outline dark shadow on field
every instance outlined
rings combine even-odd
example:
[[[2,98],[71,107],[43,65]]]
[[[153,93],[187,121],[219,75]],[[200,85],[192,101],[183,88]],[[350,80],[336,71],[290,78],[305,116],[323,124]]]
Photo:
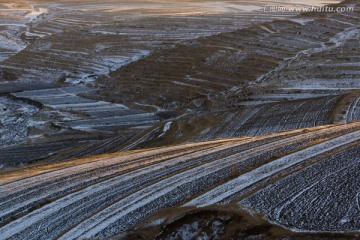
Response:
[[[250,215],[248,211],[241,210],[236,204],[222,206],[214,206],[203,208],[195,208],[191,207],[181,208],[177,207],[165,209],[144,220],[142,223],[138,224],[134,231],[130,232],[125,235],[121,235],[111,238],[113,240],[121,239],[128,240],[141,240],[154,239],[158,240],[169,239],[183,240],[198,239],[262,239],[270,240],[274,239],[307,240],[350,239],[359,239],[358,234],[344,233],[309,233],[293,232],[280,226],[271,223],[264,219],[262,215],[254,213]]]

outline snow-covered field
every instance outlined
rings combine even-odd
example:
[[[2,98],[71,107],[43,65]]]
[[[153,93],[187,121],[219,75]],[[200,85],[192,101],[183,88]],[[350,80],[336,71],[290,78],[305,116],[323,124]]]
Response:
[[[0,150],[0,239],[102,239],[128,232],[149,216],[169,207],[192,208],[221,204],[264,214],[267,220],[292,230],[310,232],[359,232],[359,169],[360,117],[359,77],[360,71],[358,62],[360,7],[354,3],[355,11],[343,13],[308,13],[291,18],[295,13],[261,13],[257,11],[265,4],[276,4],[272,1],[169,1],[61,0],[56,2],[31,0],[24,4],[0,3],[0,82]],[[325,1],[297,1],[275,2],[281,4],[323,5]],[[340,117],[344,123],[335,124]]]
[[[8,69],[16,73],[21,81],[39,81],[54,82],[65,76],[66,82],[75,83],[82,83],[93,82],[99,76],[108,74],[124,65],[147,55],[154,49],[173,45],[180,41],[192,39],[202,36],[206,36],[224,31],[229,31],[271,19],[275,17],[270,15],[255,16],[253,10],[260,8],[262,3],[241,2],[237,3],[229,2],[184,2],[164,1],[160,2],[118,1],[109,0],[100,2],[92,1],[82,1],[78,2],[62,1],[52,2],[32,0],[20,5],[14,4],[0,4],[0,50],[3,48],[0,58],[3,62],[0,67]],[[13,55],[24,50],[20,55]],[[37,57],[36,63],[32,60]],[[226,14],[226,18],[221,17]]]
[[[310,99],[322,96],[337,95],[345,94],[352,90],[359,88],[359,66],[358,62],[359,36],[359,31],[357,27],[359,20],[359,7],[355,7],[354,12],[334,13],[307,13],[292,18],[288,16],[282,20],[270,21],[250,27],[199,38],[195,40],[183,42],[170,49],[165,48],[153,53],[139,61],[130,64],[110,73],[107,79],[99,79],[98,83],[104,89],[105,95],[115,88],[120,92],[135,92],[140,94],[123,95],[119,94],[111,97],[123,102],[136,102],[142,104],[154,105],[164,109],[203,109],[211,110],[215,108],[230,109],[236,111],[237,107],[245,105],[251,106],[274,102],[285,102],[292,99]]]
[[[281,20],[259,24],[280,16],[238,10],[233,3],[226,2],[221,11],[229,11],[225,19],[219,12],[181,16],[172,12],[159,16],[154,16],[155,5],[150,4],[142,9],[139,3],[126,3],[131,5],[108,12],[110,4],[87,1],[79,3],[64,1],[55,4],[38,3],[24,6],[4,5],[12,15],[14,10],[34,16],[31,23],[14,23],[14,28],[30,26],[30,32],[44,36],[29,36],[25,39],[32,43],[25,49],[0,64],[0,79],[10,81],[6,85],[0,85],[0,92],[37,104],[40,108],[32,122],[44,123],[27,126],[26,134],[7,134],[7,142],[26,144],[3,149],[1,153],[0,162],[20,164],[48,158],[40,145],[43,140],[53,147],[48,156],[57,155],[61,149],[61,156],[78,156],[104,152],[140,147],[144,141],[156,140],[166,145],[179,137],[183,141],[194,140],[199,141],[222,137],[232,137],[246,135],[255,136],[297,128],[311,127],[331,123],[336,109],[339,99],[358,86],[356,56],[358,31],[355,26],[358,18],[358,12],[336,15],[330,14],[318,19],[316,15],[296,17],[296,21]],[[184,129],[179,129],[178,121],[198,115],[203,109],[206,116],[222,115],[223,119],[213,121],[212,125],[200,124],[198,132],[186,134],[191,121],[186,123]],[[350,102],[343,110],[348,116],[347,121],[356,120],[356,103]],[[179,4],[175,11],[184,11],[190,8],[199,8],[199,4],[169,3],[161,11],[169,10],[173,4]],[[86,144],[77,150],[66,152],[73,137]],[[61,92],[65,89],[80,89],[86,84],[98,86],[93,91]],[[170,115],[175,119],[165,120],[156,115],[167,110],[178,111]],[[302,77],[312,73],[320,76],[293,81],[300,71],[304,71]],[[21,150],[26,147],[35,149],[27,161]],[[55,147],[51,138],[66,142]],[[218,2],[209,5],[207,10],[218,8]],[[322,70],[317,68],[331,69],[328,74]],[[261,25],[243,29],[256,23]],[[12,26],[5,22],[7,31]],[[302,66],[309,61],[314,63]],[[81,7],[84,11],[76,11]],[[335,54],[340,58],[333,58]],[[92,135],[95,142],[91,142]]]
[[[350,122],[351,121],[356,121],[360,120],[360,96],[358,96],[349,106],[348,110],[345,117],[346,121]]]
[[[37,123],[32,120],[32,116],[40,110],[36,107],[21,100],[14,100],[4,97],[0,97],[0,149],[10,145],[18,144],[23,142],[27,140],[28,134],[28,127],[42,123]]]
[[[12,1],[12,3],[0,3],[0,61],[3,61],[19,52],[24,49],[30,44],[27,40],[22,37],[23,34],[28,35],[33,35],[36,33],[31,33],[31,25],[44,18],[48,13],[48,9],[46,8],[36,7],[28,3],[17,3]]]
[[[111,99],[103,101],[103,96],[94,93],[91,97],[97,100],[70,94],[49,93],[41,99],[41,92],[36,92],[38,84],[81,85],[94,84],[99,77],[105,78],[109,73],[149,55],[155,49],[172,47],[179,42],[251,25],[255,22],[263,22],[275,17],[270,15],[256,16],[251,9],[234,9],[235,5],[248,7],[249,2],[236,4],[230,2],[205,4],[201,2],[194,3],[156,2],[155,3],[107,1],[100,2],[88,1],[75,2],[65,1],[50,2],[33,0],[25,3],[6,1],[0,4],[0,81],[8,82],[6,89],[0,88],[1,93],[11,93],[16,97],[29,99],[47,107],[40,110],[40,121],[46,122],[51,128],[60,126],[84,131],[94,128],[104,130],[122,131],[124,129],[137,126],[144,128],[153,126],[158,120],[152,111],[162,109],[155,105],[151,111],[146,113],[141,110],[132,108],[128,111],[121,108],[121,104],[113,104]],[[25,142],[31,138],[41,139],[46,131],[40,132],[36,128],[29,137],[25,134],[15,135],[7,134],[7,142],[16,143]],[[17,93],[28,88],[35,91],[33,96],[25,96],[32,93]],[[143,109],[146,104],[142,101],[132,103]],[[203,14],[196,13],[199,8],[204,10]],[[226,18],[222,18],[224,13],[229,13]],[[18,86],[24,83],[25,89]],[[124,115],[135,115],[129,118]],[[8,86],[14,83],[14,88]],[[12,136],[18,140],[11,140]]]
[[[226,138],[242,136],[257,136],[286,130],[297,129],[316,126],[325,125],[331,123],[331,115],[336,105],[340,98],[340,96],[326,96],[328,97],[313,98],[302,100],[278,102],[258,105],[260,106],[247,106],[244,110],[228,113],[224,113],[225,117],[218,124],[214,124],[208,131],[202,133],[197,140],[208,140],[220,137],[221,138]]]
[[[58,164],[39,167],[34,171],[31,167],[9,173],[3,173],[0,187],[1,197],[1,221],[13,220],[0,228],[2,238],[18,239],[29,238],[43,239],[56,238],[66,239],[93,238],[103,238],[127,231],[144,218],[161,209],[179,204],[202,206],[215,203],[240,202],[266,214],[270,219],[280,224],[305,231],[330,231],[359,230],[356,211],[357,181],[355,180],[358,166],[357,154],[352,153],[358,150],[360,123],[319,127],[304,131],[297,130],[255,138],[242,138],[183,145],[122,154],[118,154],[92,159],[76,160],[69,166]],[[339,176],[328,182],[333,171],[347,176],[348,185]],[[302,212],[317,214],[316,218],[307,217]],[[304,180],[298,177],[304,173],[310,179]],[[316,211],[318,204],[323,204],[323,211]],[[342,165],[349,154],[354,157],[347,159],[348,165]],[[344,206],[335,211],[330,208],[337,205]],[[311,174],[321,166],[322,170],[316,174]],[[295,214],[293,205],[298,206]],[[333,193],[335,197],[326,197]],[[317,197],[317,204],[312,204]],[[317,219],[322,219],[320,226]],[[243,200],[242,195],[248,196]],[[286,187],[289,191],[282,191]],[[281,205],[275,203],[285,203]]]
[[[1,97],[0,141],[1,145],[0,163],[4,167],[11,167],[51,158],[62,160],[72,157],[103,153],[109,151],[113,151],[135,147],[152,136],[151,131],[162,120],[155,113],[129,108],[121,104],[95,100],[90,98],[98,89],[79,85],[63,87],[48,86],[52,88],[39,85],[37,90],[16,91],[16,87],[7,89],[15,91]],[[3,85],[5,92],[7,86],[17,87],[16,85]],[[19,88],[26,89],[26,84]],[[89,95],[87,97],[80,95]]]

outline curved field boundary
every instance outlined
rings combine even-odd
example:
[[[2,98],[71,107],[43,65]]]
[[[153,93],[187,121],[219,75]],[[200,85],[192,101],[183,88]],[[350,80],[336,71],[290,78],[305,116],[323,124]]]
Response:
[[[354,100],[349,107],[349,108],[346,115],[346,121],[349,122],[353,121],[360,120],[360,96]]]
[[[59,239],[105,238],[130,229],[138,222],[158,210],[186,202],[194,196],[201,195],[187,204],[206,205],[219,202],[243,189],[245,185],[263,180],[304,161],[350,144],[360,139],[360,123],[347,124],[292,131],[260,137],[222,140],[155,149],[126,155],[103,158],[95,161],[34,176],[0,186],[0,214],[3,225],[0,229],[0,235],[6,239],[22,239],[27,238],[38,239],[61,238]],[[239,177],[229,181],[233,176],[232,170],[237,169]],[[274,160],[273,157],[280,154],[285,156]]]
[[[358,175],[360,169],[359,162],[360,151],[359,144],[355,144],[347,149],[331,155],[324,158],[320,161],[310,165],[277,181],[273,182],[242,200],[240,204],[247,206],[265,214],[270,220],[297,231],[324,232],[359,232],[360,226],[358,219],[360,213],[359,202],[359,198],[360,181]]]
[[[316,156],[320,156],[325,153],[334,149],[351,143],[360,140],[360,131],[356,132],[347,134],[331,140],[324,142],[278,159],[262,166],[242,175],[241,176],[222,185],[189,202],[185,206],[195,205],[198,206],[205,206],[218,203],[236,193],[248,187],[257,182],[265,179],[283,170],[308,159]]]

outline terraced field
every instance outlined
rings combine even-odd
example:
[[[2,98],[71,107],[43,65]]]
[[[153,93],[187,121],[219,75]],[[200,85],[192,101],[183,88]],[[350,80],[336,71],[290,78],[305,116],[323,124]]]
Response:
[[[32,238],[41,239],[58,238],[63,239],[102,238],[125,232],[148,216],[164,208],[175,206],[203,206],[214,204],[240,203],[265,214],[270,220],[287,227],[308,231],[358,231],[360,226],[357,220],[358,212],[357,200],[359,185],[357,180],[359,143],[360,139],[360,122],[340,125],[330,125],[302,130],[297,130],[258,137],[235,138],[167,147],[75,160],[69,166],[65,163],[33,167],[20,168],[15,171],[1,172],[0,200],[1,204],[0,218],[1,222],[0,235],[5,239],[17,239]]]
[[[261,100],[272,99],[271,90],[281,94],[291,93],[291,98],[296,99],[296,94],[306,95],[310,98],[327,95],[346,93],[350,90],[359,88],[358,76],[359,72],[358,44],[359,32],[358,25],[360,17],[358,1],[347,1],[342,5],[354,7],[354,11],[345,13],[308,13],[284,20],[277,20],[230,32],[200,38],[180,44],[170,49],[161,49],[146,57],[113,72],[108,77],[99,79],[98,84],[104,89],[103,94],[111,99],[125,103],[136,102],[151,104],[166,109],[192,109],[197,108],[215,109],[234,108],[240,105],[249,104],[249,99],[255,96],[255,101],[250,101],[254,104],[260,100],[256,96],[263,95]],[[119,89],[118,94],[113,95],[111,89]]]
[[[147,112],[137,109],[130,109],[124,105],[91,99],[87,96],[95,94],[98,89],[77,85],[73,85],[61,87],[48,85],[48,88],[33,90],[29,89],[17,88],[2,89],[6,91],[10,90],[14,92],[4,94],[1,100],[1,110],[0,165],[2,169],[41,161],[57,161],[77,157],[136,148],[145,141],[152,136],[152,131],[157,128],[162,119],[153,112]]]
[[[225,118],[218,125],[214,125],[200,136],[199,140],[219,138],[225,138],[243,136],[253,136],[264,135],[285,130],[306,128],[307,127],[319,126],[331,123],[331,116],[333,110],[340,98],[340,96],[330,96],[315,99],[311,99],[291,101],[279,102],[271,104],[265,104],[252,107],[248,107],[241,111],[225,113]]]
[[[259,13],[259,8],[270,1],[131,1],[60,0],[55,3],[45,0],[32,0],[19,4],[4,0],[0,4],[0,239],[88,239],[121,238],[142,224],[159,227],[167,221],[161,212],[182,212],[192,209],[226,208],[244,211],[255,217],[262,213],[267,224],[275,224],[287,234],[291,231],[320,234],[335,233],[341,238],[345,232],[356,238],[360,228],[359,213],[360,182],[358,178],[360,149],[359,35],[360,6],[357,0],[346,0],[341,5],[352,6],[354,11],[330,13]],[[259,226],[253,231],[245,225],[252,234],[268,229]],[[190,229],[200,226],[193,222],[183,227]],[[210,228],[222,229],[218,220]],[[322,5],[323,0],[313,2]]]
[[[162,119],[157,113],[162,112],[163,108],[144,102],[132,102],[126,105],[112,99],[105,99],[99,88],[93,88],[93,83],[99,76],[103,76],[160,48],[170,48],[181,42],[226,31],[230,31],[279,17],[283,18],[294,14],[269,14],[259,15],[254,11],[267,1],[256,3],[245,2],[239,3],[229,2],[205,4],[201,2],[188,3],[184,2],[172,2],[114,1],[110,0],[99,2],[90,0],[74,1],[61,0],[55,3],[41,0],[34,0],[18,3],[11,0],[3,0],[0,4],[0,88],[2,109],[18,109],[13,112],[2,110],[0,136],[0,167],[16,166],[43,160],[65,160],[65,157],[87,155],[91,153],[102,153],[137,148],[159,131]],[[40,145],[49,145],[48,152]]]
[[[21,34],[29,30],[28,23],[33,21],[34,19],[38,17],[40,18],[46,11],[45,9],[36,9],[31,6],[25,2],[18,3],[14,3],[14,1],[8,1],[4,0],[0,2],[0,61],[6,60],[8,58],[14,55],[25,48],[26,48],[27,44],[28,43],[21,38]]]
[[[3,4],[4,8],[0,10],[0,16],[4,15],[4,21],[9,19],[8,13],[18,14],[22,19],[17,27],[17,32],[12,37],[23,44],[12,51],[18,54],[6,55],[6,51],[0,60],[4,60],[0,66],[5,71],[13,73],[19,81],[51,82],[60,81],[75,83],[81,83],[92,82],[98,77],[149,54],[153,49],[173,46],[178,42],[225,31],[229,31],[258,22],[262,22],[279,16],[279,14],[256,16],[251,10],[260,9],[261,3],[249,3],[250,9],[246,10],[246,5],[229,2],[204,4],[200,2],[189,3],[168,1],[160,3],[156,2],[132,1],[118,1],[110,0],[99,2],[90,0],[82,1],[70,1],[62,0],[55,3],[38,0],[30,0],[22,7],[10,1]],[[20,16],[28,12],[33,15],[30,19]],[[14,25],[4,22],[4,27],[14,28]],[[281,14],[285,17],[292,14]],[[227,18],[223,18],[223,14],[227,14]],[[9,42],[8,49],[13,46]]]
[[[130,109],[123,105],[100,101],[84,98],[78,95],[96,91],[96,89],[82,86],[72,86],[68,87],[38,90],[28,91],[12,94],[18,98],[30,99],[43,105],[60,111],[61,112],[72,112],[81,116],[74,119],[68,116],[58,123],[59,125],[69,127],[73,129],[93,130],[94,129],[102,130],[121,129],[121,127],[130,127],[151,126],[159,120],[154,114],[141,111],[140,110]]]
[[[346,121],[351,121],[360,120],[360,96],[358,96],[354,101],[353,100],[349,106],[346,116]]]
[[[310,52],[303,53],[287,65],[278,70],[271,78],[282,79],[286,88],[307,89],[356,89],[360,88],[358,80],[360,72],[359,69],[359,57],[355,49],[359,49],[360,31],[358,27],[359,23],[359,14],[349,13],[338,14],[335,19],[322,19],[318,21],[314,21],[311,28],[321,28],[324,33],[335,32],[342,28],[346,30],[333,36],[322,44],[323,46]]]

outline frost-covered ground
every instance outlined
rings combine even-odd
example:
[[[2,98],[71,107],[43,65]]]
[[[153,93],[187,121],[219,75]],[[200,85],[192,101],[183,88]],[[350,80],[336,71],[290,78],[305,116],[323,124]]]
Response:
[[[359,47],[359,31],[357,27],[360,18],[359,7],[354,6],[354,12],[334,13],[305,13],[294,18],[272,21],[237,30],[199,38],[195,40],[183,42],[170,49],[165,48],[152,53],[141,60],[130,64],[110,73],[108,77],[99,79],[98,84],[104,89],[103,94],[116,101],[154,105],[164,109],[183,111],[203,109],[209,110],[220,109],[237,111],[240,106],[247,105],[260,105],[266,102],[285,102],[293,99],[306,98],[310,99],[322,96],[346,94],[355,89],[359,89],[359,67],[357,54]],[[117,88],[115,95],[112,90]],[[288,97],[283,96],[288,93]]]
[[[257,13],[263,5],[271,4],[272,1],[228,1],[196,1],[184,2],[164,1],[160,2],[152,1],[145,2],[137,1],[114,1],[110,0],[99,2],[89,1],[61,1],[53,2],[31,0],[25,3],[21,2],[5,1],[0,6],[0,33],[2,53],[0,57],[3,61],[10,57],[14,57],[3,63],[1,67],[16,72],[19,78],[24,81],[55,81],[65,76],[68,82],[76,83],[93,81],[99,76],[115,70],[125,64],[147,55],[152,49],[172,45],[176,42],[233,30],[259,22],[275,18],[284,18],[295,13],[283,13],[261,14]],[[30,47],[17,57],[12,56],[26,47]],[[325,1],[314,1],[311,5],[322,5]],[[300,4],[285,0],[282,4]],[[32,60],[35,56],[38,60],[35,65]],[[59,39],[63,41],[62,46],[58,46]],[[68,46],[67,38],[71,41],[71,46]],[[306,5],[310,3],[301,2]],[[76,68],[72,67],[76,63]]]
[[[0,57],[3,61],[12,56],[12,58],[5,62],[0,66],[16,73],[21,81],[41,81],[52,82],[66,76],[66,82],[77,83],[92,82],[98,77],[149,54],[150,50],[175,44],[175,42],[235,29],[261,21],[265,21],[274,17],[283,17],[287,14],[278,14],[258,16],[253,16],[251,12],[259,8],[266,1],[257,3],[244,2],[185,2],[164,1],[160,2],[116,1],[109,0],[100,2],[88,1],[62,1],[52,2],[32,0],[21,4],[11,2],[2,4],[0,10],[0,36],[2,40],[0,46],[5,50]],[[29,48],[17,56],[13,56],[25,48]],[[33,58],[38,58],[35,64]],[[224,19],[222,15],[228,15]]]
[[[24,37],[24,35],[31,35],[36,33],[31,33],[31,25],[44,18],[48,13],[48,9],[46,8],[36,7],[29,3],[21,1],[19,3],[12,1],[2,1],[0,4],[0,61],[3,61],[19,52],[25,48],[30,44]]]
[[[262,14],[253,11],[273,1],[207,1],[175,2],[67,1],[33,1],[18,5],[12,2],[0,5],[0,80],[0,109],[0,196],[0,238],[27,239],[48,239],[103,238],[128,231],[146,217],[164,208],[176,205],[240,204],[266,215],[269,220],[292,229],[304,231],[359,231],[358,210],[358,165],[359,123],[329,125],[340,112],[347,123],[359,119],[359,94],[353,91],[359,88],[359,7],[352,13],[303,14],[292,19],[293,13]],[[247,136],[246,137],[143,150],[138,149],[194,140],[199,141]],[[138,151],[80,159],[80,157],[134,149]],[[302,4],[323,4],[323,1],[307,1]],[[300,4],[301,1],[283,1],[287,4]],[[188,228],[196,230],[197,226],[189,224]]]
[[[146,2],[104,1],[100,2],[88,1],[54,1],[34,1],[25,2],[2,1],[0,5],[0,81],[8,82],[0,87],[0,92],[33,101],[46,108],[39,109],[41,117],[36,116],[41,122],[45,122],[47,127],[42,129],[31,126],[29,136],[23,133],[7,135],[8,143],[22,143],[32,139],[40,139],[47,133],[61,132],[58,128],[85,131],[95,128],[103,130],[111,129],[116,134],[136,125],[149,128],[149,134],[154,124],[158,119],[153,112],[163,110],[155,105],[134,102],[128,113],[112,100],[103,101],[103,97],[94,91],[90,94],[83,92],[76,94],[87,94],[91,96],[80,96],[68,94],[58,94],[49,90],[47,95],[41,98],[42,91],[37,94],[36,90],[44,89],[48,83],[51,89],[57,84],[64,86],[94,84],[98,78],[149,55],[154,49],[171,47],[180,42],[225,31],[229,31],[278,17],[278,14],[257,16],[253,11],[255,6],[259,8],[262,3],[238,2],[212,2],[208,4],[201,2]],[[29,92],[19,93],[24,90],[35,91],[32,96]],[[11,135],[18,140],[10,140]],[[144,112],[138,108],[144,109],[149,112]],[[288,16],[284,13],[281,17]]]
[[[314,128],[296,130],[259,137],[237,138],[151,149],[149,150],[100,156],[96,158],[78,159],[68,163],[38,165],[35,169],[31,166],[2,172],[0,186],[0,221],[7,224],[0,227],[0,236],[5,239],[22,239],[26,238],[43,239],[77,239],[86,238],[90,239],[105,238],[128,231],[145,218],[165,208],[177,205],[192,205],[199,206],[213,204],[241,203],[263,213],[270,219],[278,224],[304,231],[359,231],[357,198],[359,186],[357,175],[359,164],[358,156],[360,136],[360,123],[338,125],[330,125]]]
[[[0,97],[0,148],[3,148],[9,145],[18,144],[23,142],[27,140],[28,134],[28,127],[42,123],[37,123],[32,120],[32,116],[40,110],[32,105],[20,100],[14,100],[4,97]]]
[[[3,167],[12,167],[46,159],[62,160],[77,156],[96,154],[125,149],[131,149],[151,137],[151,132],[159,123],[162,118],[153,113],[135,109],[131,109],[121,104],[95,100],[81,95],[92,95],[97,89],[79,85],[75,86],[45,88],[47,85],[38,85],[38,90],[26,90],[26,85],[22,85],[24,91],[6,94],[2,97],[1,120],[1,151],[0,161]],[[15,85],[3,84],[4,88]]]
[[[46,127],[31,126],[27,138],[23,133],[23,142],[31,147],[39,141],[47,140],[46,132],[60,134],[79,131],[85,135],[92,133],[97,142],[100,132],[106,148],[98,147],[104,151],[112,146],[114,151],[130,147],[151,139],[142,146],[166,144],[178,141],[198,140],[245,135],[259,135],[291,129],[331,123],[334,111],[347,112],[352,102],[338,111],[337,106],[340,98],[357,87],[358,68],[356,54],[358,43],[358,12],[337,14],[329,13],[300,15],[292,19],[293,13],[259,13],[256,9],[272,1],[239,1],[143,2],[102,1],[101,2],[88,1],[29,2],[25,4],[3,2],[0,32],[12,32],[14,40],[24,42],[26,48],[0,63],[0,77],[7,85],[0,85],[0,92],[38,104],[40,113],[35,116],[41,122],[46,122]],[[86,85],[95,90],[72,93],[61,93],[61,89],[70,89]],[[122,136],[128,136],[132,141],[126,146],[118,139]],[[323,1],[302,2],[303,4],[322,5]],[[77,156],[82,152],[90,153],[88,149],[74,152]],[[200,123],[196,116],[204,116],[204,123]],[[293,1],[283,1],[284,4],[301,4]],[[15,160],[4,153],[7,159]]]

